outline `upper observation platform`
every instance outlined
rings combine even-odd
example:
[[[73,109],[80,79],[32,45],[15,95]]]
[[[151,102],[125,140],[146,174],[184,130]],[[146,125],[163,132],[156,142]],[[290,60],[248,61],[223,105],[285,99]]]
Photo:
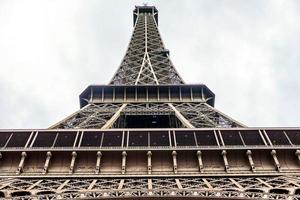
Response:
[[[158,11],[155,6],[150,6],[144,5],[146,6],[136,6],[133,12],[133,24],[134,26],[138,15],[141,14],[142,14],[146,13],[151,14],[153,15],[157,25],[158,25]]]

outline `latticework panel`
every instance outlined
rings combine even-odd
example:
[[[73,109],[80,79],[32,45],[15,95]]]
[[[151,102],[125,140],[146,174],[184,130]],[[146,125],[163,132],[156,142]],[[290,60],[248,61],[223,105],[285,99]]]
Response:
[[[205,103],[172,103],[173,106],[171,108],[169,103],[133,103],[127,104],[121,109],[122,104],[114,104],[110,103],[98,104],[90,104],[83,108],[73,115],[67,118],[58,124],[57,124],[50,128],[101,128],[112,118],[114,114],[118,111],[122,112],[122,114],[131,115],[169,115],[177,111],[181,114],[181,118],[185,118],[182,120],[186,120],[196,128],[223,127],[229,128],[230,127],[243,127],[243,125],[218,111]]]
[[[195,127],[197,128],[212,127],[224,127],[228,128],[233,127],[243,127],[243,125],[227,116],[205,103],[173,103],[174,107]]]
[[[0,182],[0,192],[3,198],[22,199],[55,199],[59,198],[64,199],[73,199],[80,198],[85,199],[106,198],[120,198],[125,197],[129,198],[138,197],[193,197],[198,198],[205,197],[230,199],[234,198],[243,199],[299,199],[299,192],[300,184],[299,177],[286,177],[281,176],[277,177],[261,177],[255,178],[251,177],[223,178],[159,178],[150,179],[144,178],[137,179],[133,178],[129,179],[86,179],[82,178],[74,179],[2,179]]]
[[[165,49],[156,24],[153,14],[147,13],[139,13],[138,16],[133,33],[132,37],[129,44],[127,51],[119,68],[113,78],[110,84],[118,85],[123,84],[129,85],[142,84],[182,84],[183,82],[178,74],[175,69],[169,58],[169,52]]]
[[[119,110],[122,105],[123,104],[111,104],[107,103],[109,104],[90,104],[83,108],[79,110],[79,111],[50,128],[61,128],[65,129],[74,128],[100,128],[113,116],[115,112]]]
[[[151,114],[155,115],[156,114],[162,114],[167,115],[174,111],[169,107],[167,103],[141,103],[139,104],[128,104],[125,108],[123,112],[129,115],[134,115]]]

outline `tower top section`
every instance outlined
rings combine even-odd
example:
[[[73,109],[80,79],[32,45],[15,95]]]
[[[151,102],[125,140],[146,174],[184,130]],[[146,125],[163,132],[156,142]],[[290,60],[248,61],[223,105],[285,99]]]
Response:
[[[169,57],[169,50],[165,48],[158,29],[158,10],[153,6],[142,5],[144,6],[136,6],[133,12],[134,30],[124,57],[117,71],[114,75],[110,83],[113,85],[148,85],[171,84],[183,84],[184,82],[177,72]]]
[[[144,6],[136,6],[133,11],[134,21],[133,32],[126,52],[119,67],[108,85],[90,85],[80,96],[80,103],[81,109],[77,112],[64,120],[51,127],[52,128],[99,128],[103,129],[116,128],[195,128],[220,127],[243,127],[243,125],[220,112],[214,108],[214,103],[215,95],[209,88],[202,84],[197,84],[189,85],[184,82],[177,72],[169,57],[170,54],[168,49],[166,49],[157,26],[158,10],[153,6],[142,5]]]
[[[135,6],[135,8],[133,12],[133,23],[134,27],[136,23],[136,19],[137,19],[139,14],[143,14],[147,13],[153,15],[154,18],[157,25],[158,25],[158,11],[155,6],[150,6],[144,5],[142,6]]]

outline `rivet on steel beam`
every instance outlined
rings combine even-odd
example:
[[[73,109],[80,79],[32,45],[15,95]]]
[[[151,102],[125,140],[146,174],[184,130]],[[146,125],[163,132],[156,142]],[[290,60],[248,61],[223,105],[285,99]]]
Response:
[[[249,163],[252,171],[255,172],[256,170],[252,156],[252,154],[251,150],[247,150],[246,153],[246,154],[248,158]]]
[[[41,173],[46,174],[48,172],[49,164],[50,164],[50,160],[52,156],[52,154],[49,150],[46,154],[46,158],[43,170],[43,172]]]
[[[21,159],[18,166],[16,173],[18,176],[21,172],[22,173],[25,161],[25,159],[27,156],[26,152],[22,152],[21,155]]]
[[[150,151],[147,152],[147,156],[148,166],[147,164],[148,168],[148,174],[151,174],[152,172],[152,159],[151,161],[152,157],[152,152]]]
[[[126,151],[123,151],[122,154],[122,166],[121,170],[122,174],[125,174],[126,170],[126,158],[127,154]]]
[[[177,152],[176,151],[172,151],[173,163],[173,168],[175,175],[177,172]]]
[[[270,154],[272,155],[274,162],[278,171],[280,172],[281,171],[281,167],[277,157],[276,151],[274,150],[272,150]]]
[[[203,172],[203,168],[205,168],[203,166],[202,153],[200,150],[196,152],[198,153],[197,154],[199,167],[200,172]]]
[[[72,174],[74,172],[74,168],[77,155],[77,154],[74,150],[72,153],[72,157],[69,169],[69,173]]]
[[[98,151],[96,155],[97,155],[96,166],[95,173],[98,174],[99,174],[100,170],[101,161],[102,155],[101,151]]]
[[[297,157],[300,164],[300,150],[296,150],[295,154]]]
[[[221,154],[223,158],[224,163],[226,172],[230,171],[229,170],[229,165],[227,157],[227,153],[226,150],[222,150]]]

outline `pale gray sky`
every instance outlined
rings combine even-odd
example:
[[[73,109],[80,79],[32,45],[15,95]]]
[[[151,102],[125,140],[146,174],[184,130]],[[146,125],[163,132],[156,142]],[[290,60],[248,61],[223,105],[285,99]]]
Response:
[[[157,1],[151,0],[146,2],[157,7],[159,11],[159,28],[166,46],[170,51],[171,59],[186,83],[205,83],[216,95],[216,108],[249,126],[300,126],[300,118],[300,0],[187,0]],[[132,11],[135,5],[141,5],[145,1],[111,0],[0,0],[0,128],[46,128],[67,116],[79,108],[78,95],[90,84],[107,84],[121,61],[129,41],[132,30]]]

